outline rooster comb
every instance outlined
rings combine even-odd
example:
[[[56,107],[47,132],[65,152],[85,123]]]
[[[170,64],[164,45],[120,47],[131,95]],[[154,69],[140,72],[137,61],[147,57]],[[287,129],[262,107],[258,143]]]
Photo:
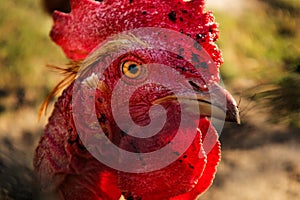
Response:
[[[92,0],[70,0],[71,9],[71,13],[64,13],[55,11],[53,15],[54,21],[54,25],[51,31],[50,35],[54,42],[61,46],[67,57],[73,61],[81,61],[85,59],[99,43],[103,42],[107,38],[115,34],[128,30],[145,27],[156,27],[165,28],[180,32],[191,37],[199,42],[212,58],[218,67],[223,63],[221,53],[214,42],[219,38],[219,32],[212,13],[204,11],[205,0],[121,0],[117,1],[109,0],[96,1]]]

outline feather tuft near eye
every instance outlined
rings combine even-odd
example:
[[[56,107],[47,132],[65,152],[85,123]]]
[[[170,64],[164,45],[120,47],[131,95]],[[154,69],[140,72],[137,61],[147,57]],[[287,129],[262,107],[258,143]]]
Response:
[[[99,79],[97,75],[94,73],[91,74],[91,75],[84,80],[83,79],[82,84],[86,86],[91,89],[95,89],[97,88],[99,83]]]
[[[66,67],[60,67],[52,65],[48,65],[46,66],[54,71],[57,71],[61,73],[64,77],[52,90],[48,96],[46,98],[42,104],[39,111],[38,118],[40,120],[43,114],[47,115],[47,109],[50,102],[55,96],[59,95],[61,91],[70,85],[76,78],[78,72],[81,66],[81,63],[79,62],[72,62]]]

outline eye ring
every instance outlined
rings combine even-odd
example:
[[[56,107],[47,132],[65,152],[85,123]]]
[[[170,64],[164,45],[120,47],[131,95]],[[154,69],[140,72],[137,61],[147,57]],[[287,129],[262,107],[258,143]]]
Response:
[[[142,74],[144,66],[143,68],[142,64],[138,63],[134,61],[126,61],[124,62],[123,63],[121,67],[122,68],[122,72],[125,76],[129,78],[134,79],[138,78]]]

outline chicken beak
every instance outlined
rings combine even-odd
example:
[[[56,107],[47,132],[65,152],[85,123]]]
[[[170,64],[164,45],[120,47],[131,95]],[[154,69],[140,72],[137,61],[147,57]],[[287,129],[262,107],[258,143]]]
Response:
[[[231,94],[226,90],[216,83],[212,83],[214,84],[210,84],[207,91],[204,91],[199,88],[195,87],[196,86],[193,87],[196,92],[196,95],[199,107],[200,113],[202,115],[219,119],[224,120],[230,122],[234,122],[238,124],[240,124],[240,119],[239,110],[236,102]],[[193,85],[195,85],[195,83],[191,82],[189,82]]]
[[[219,85],[215,83],[211,84],[206,90],[199,88],[196,83],[190,81],[189,83],[193,86],[193,90],[179,95],[172,95],[161,98],[154,101],[153,104],[158,104],[165,101],[170,100],[178,100],[183,103],[187,107],[190,112],[194,112],[199,113],[195,108],[199,107],[200,115],[205,116],[227,121],[230,122],[234,122],[240,124],[239,110],[236,102],[230,93]]]

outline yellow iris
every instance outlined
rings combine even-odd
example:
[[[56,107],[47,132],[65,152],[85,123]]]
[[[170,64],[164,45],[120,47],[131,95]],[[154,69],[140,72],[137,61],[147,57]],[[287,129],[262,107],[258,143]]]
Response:
[[[141,75],[142,71],[142,65],[136,62],[132,61],[125,61],[122,65],[122,70],[123,74],[129,78],[133,79],[137,78]]]

